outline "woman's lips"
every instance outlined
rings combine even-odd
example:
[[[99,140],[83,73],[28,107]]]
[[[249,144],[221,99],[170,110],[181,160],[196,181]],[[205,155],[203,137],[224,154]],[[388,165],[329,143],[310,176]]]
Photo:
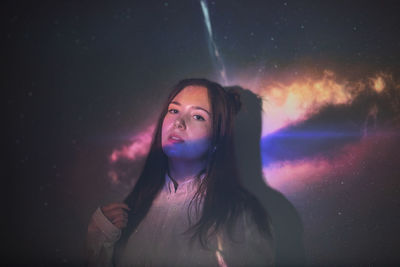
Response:
[[[169,136],[168,140],[173,143],[183,143],[184,141],[182,138],[176,135],[173,135]]]

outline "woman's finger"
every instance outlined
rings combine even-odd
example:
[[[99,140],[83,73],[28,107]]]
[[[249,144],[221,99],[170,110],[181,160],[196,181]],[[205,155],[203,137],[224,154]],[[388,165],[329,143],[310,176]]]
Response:
[[[127,220],[125,219],[120,219],[122,220],[118,220],[112,223],[118,228],[121,229],[126,227],[127,225]]]
[[[119,223],[114,224],[117,228],[122,229],[123,228],[123,224],[121,222],[117,222]]]
[[[111,203],[111,204],[101,207],[101,210],[104,212],[102,213],[107,212],[111,210],[117,209],[121,209],[130,210],[129,206],[127,204],[123,203]]]
[[[107,218],[112,219],[118,216],[127,216],[127,215],[126,212],[121,209],[117,209],[119,210],[111,210],[107,212],[103,212],[103,213]],[[124,215],[125,213],[126,215]]]
[[[129,221],[125,218],[120,216],[121,217],[116,217],[116,218],[112,220],[113,225],[114,224],[118,222],[123,222],[127,221],[125,222]]]

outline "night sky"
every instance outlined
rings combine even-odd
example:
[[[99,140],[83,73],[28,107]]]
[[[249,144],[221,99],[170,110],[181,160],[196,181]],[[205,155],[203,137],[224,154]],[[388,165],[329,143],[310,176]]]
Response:
[[[90,215],[98,206],[123,199],[140,167],[146,152],[155,120],[172,86],[184,78],[203,77],[229,85],[239,85],[261,95],[264,99],[263,130],[261,145],[266,182],[287,197],[297,209],[303,221],[305,244],[308,261],[311,265],[390,264],[400,263],[399,249],[400,201],[400,4],[395,1],[225,1],[207,1],[212,33],[211,40],[200,1],[115,1],[107,4],[87,1],[13,1],[2,3],[3,37],[3,99],[6,111],[6,160],[4,205],[8,208],[3,215],[7,252],[2,261],[11,263],[62,264],[69,265],[79,263],[82,259],[85,236]],[[226,72],[226,80],[221,75],[221,70]]]

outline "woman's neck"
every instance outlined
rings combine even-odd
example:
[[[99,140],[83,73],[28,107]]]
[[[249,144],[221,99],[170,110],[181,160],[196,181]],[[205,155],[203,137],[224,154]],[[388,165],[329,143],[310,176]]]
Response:
[[[173,159],[169,159],[168,162],[169,172],[169,176],[178,183],[185,180],[185,179],[189,177],[193,177],[199,173],[205,166],[205,161],[197,160],[191,160]]]

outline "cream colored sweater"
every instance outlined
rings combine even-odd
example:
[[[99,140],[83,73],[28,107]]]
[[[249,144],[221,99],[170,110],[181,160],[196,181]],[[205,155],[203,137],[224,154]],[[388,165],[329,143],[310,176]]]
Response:
[[[166,174],[166,184],[154,201],[148,213],[129,238],[125,248],[116,260],[116,266],[253,266],[272,266],[274,257],[272,241],[266,239],[260,235],[254,223],[244,214],[236,223],[233,241],[226,236],[223,232],[211,240],[213,250],[207,250],[201,247],[198,241],[190,246],[188,236],[183,234],[189,225],[187,212],[189,203],[197,189],[199,180],[191,178],[179,183],[176,190],[171,179]],[[99,207],[92,216],[88,227],[87,244],[89,266],[113,266],[112,259],[115,243],[120,237],[122,231],[112,224],[103,214]]]

